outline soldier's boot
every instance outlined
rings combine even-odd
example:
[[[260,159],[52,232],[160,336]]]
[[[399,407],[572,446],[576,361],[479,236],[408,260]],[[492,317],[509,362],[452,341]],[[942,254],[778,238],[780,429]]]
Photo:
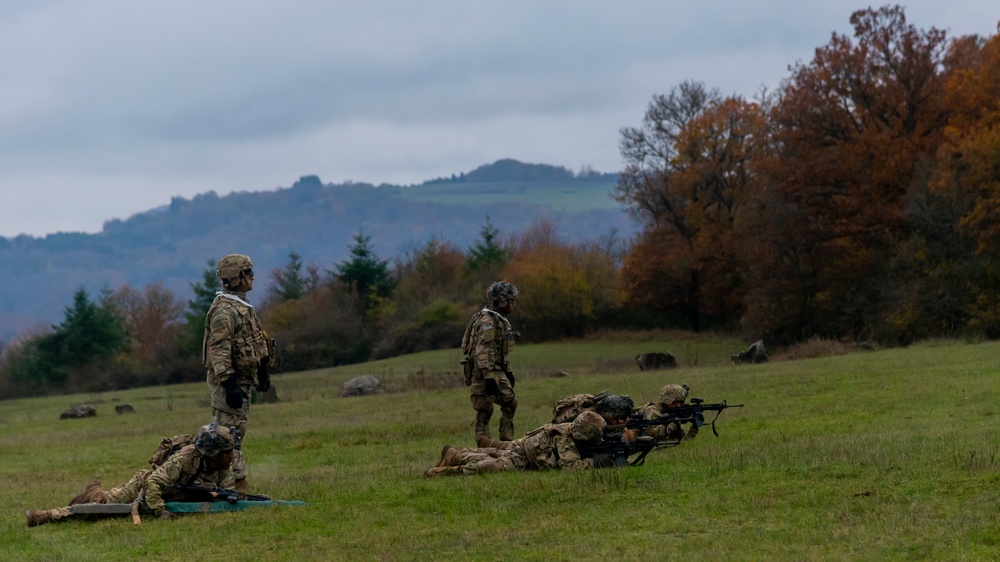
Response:
[[[251,487],[245,478],[235,480],[234,486],[234,490],[238,492],[244,493],[248,493],[251,491]]]
[[[26,513],[27,527],[33,527],[54,521],[49,510],[28,510]]]
[[[70,500],[69,506],[87,503],[106,503],[107,501],[108,492],[102,489],[99,481],[94,480],[87,484],[85,490]]]
[[[491,439],[491,433],[489,423],[493,413],[493,407],[491,402],[487,408],[489,409],[476,410],[476,416],[474,424],[475,430],[475,434],[477,441],[480,437],[485,436]]]
[[[448,466],[447,459],[454,456],[455,448],[450,445],[451,444],[446,444],[442,449],[440,457],[436,467]]]
[[[462,458],[461,451],[455,448],[451,448],[444,457],[443,457],[439,466],[448,467],[459,467],[462,463]]]
[[[512,441],[514,438],[514,428],[513,417],[508,415],[502,415],[500,419],[499,428],[499,441]]]
[[[483,448],[488,448],[504,450],[508,448],[510,441],[503,441],[493,440],[486,436],[481,436],[477,441],[477,446],[482,449]]]
[[[458,467],[450,466],[437,466],[429,468],[425,471],[424,476],[427,478],[455,475],[460,474],[460,470]]]

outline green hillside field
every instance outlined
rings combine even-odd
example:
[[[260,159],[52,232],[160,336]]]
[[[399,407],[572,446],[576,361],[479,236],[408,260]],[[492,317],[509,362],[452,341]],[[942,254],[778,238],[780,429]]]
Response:
[[[637,404],[654,399],[663,384],[683,381],[708,402],[744,403],[745,408],[726,410],[717,421],[718,438],[706,427],[696,439],[673,449],[654,451],[642,466],[579,472],[521,472],[425,480],[422,471],[436,463],[443,444],[472,445],[472,410],[457,373],[458,351],[432,352],[343,368],[276,375],[279,403],[254,405],[245,450],[256,492],[305,501],[307,506],[263,508],[243,512],[183,516],[171,522],[150,518],[137,527],[127,518],[66,522],[27,529],[24,510],[62,506],[93,477],[113,487],[142,467],[162,436],[195,431],[208,420],[207,392],[203,383],[103,393],[0,402],[0,482],[4,506],[0,514],[0,559],[19,560],[431,560],[995,560],[1000,552],[1000,452],[996,392],[1000,343],[925,342],[905,348],[737,366],[727,360],[743,343],[726,337],[659,333],[610,335],[592,340],[519,346],[512,358],[518,374],[518,433],[547,422],[554,401],[573,393],[609,390],[631,396]],[[386,393],[370,397],[340,398],[340,384],[362,372],[382,378]],[[630,359],[639,352],[672,350],[682,365],[674,371],[640,372]],[[97,417],[59,421],[60,412],[80,401],[96,405]],[[115,415],[113,405],[131,403],[136,414]]]
[[[426,202],[486,206],[501,203],[519,203],[546,206],[558,212],[574,213],[597,209],[611,210],[621,208],[621,204],[615,201],[611,194],[615,186],[613,182],[606,180],[567,180],[565,181],[537,181],[529,182],[505,181],[429,184],[412,187],[401,190],[401,197],[408,200]]]

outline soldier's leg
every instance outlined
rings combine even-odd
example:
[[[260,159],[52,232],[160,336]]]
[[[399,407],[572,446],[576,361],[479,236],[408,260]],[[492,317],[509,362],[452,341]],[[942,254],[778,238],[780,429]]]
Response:
[[[212,420],[218,424],[231,428],[235,428],[236,446],[233,452],[233,460],[231,464],[231,468],[238,487],[244,487],[249,488],[245,480],[247,476],[246,463],[242,451],[242,442],[246,435],[248,423],[248,417],[250,401],[245,399],[242,409],[230,409],[225,402],[225,389],[220,385],[210,385],[212,408]],[[248,394],[250,390],[244,389]]]
[[[517,468],[511,455],[505,454],[498,457],[494,457],[490,456],[482,460],[475,462],[462,465],[463,474],[484,474],[516,469]]]
[[[476,412],[475,427],[475,436],[477,440],[482,436],[491,437],[489,423],[493,413],[495,397],[481,394],[471,394],[470,399],[473,407]]]
[[[499,383],[499,392],[497,396],[496,401],[500,406],[501,415],[499,423],[499,437],[501,441],[512,441],[514,438],[514,425],[513,420],[517,405],[517,400],[514,391],[506,377],[501,377]]]
[[[72,513],[68,507],[47,510],[30,510],[26,512],[27,526],[32,527],[51,522],[55,522],[70,516]]]

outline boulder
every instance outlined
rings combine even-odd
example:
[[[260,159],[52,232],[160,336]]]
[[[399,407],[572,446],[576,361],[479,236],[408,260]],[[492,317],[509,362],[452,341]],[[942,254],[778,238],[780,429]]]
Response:
[[[90,417],[96,416],[96,409],[92,406],[88,404],[79,404],[81,405],[76,405],[65,411],[60,415],[60,419],[72,419]]]
[[[383,391],[380,385],[380,381],[372,375],[361,375],[350,380],[344,383],[340,389],[339,396],[343,397],[364,396],[382,393]]]
[[[669,352],[664,353],[658,352],[653,352],[649,353],[643,353],[636,356],[635,361],[641,371],[652,370],[670,369],[678,367],[675,357]]]
[[[736,354],[732,355],[731,359],[735,364],[750,363],[762,363],[768,361],[768,356],[762,340],[757,340],[745,350]]]
[[[117,414],[135,413],[134,407],[129,404],[121,404],[115,406],[115,410]]]

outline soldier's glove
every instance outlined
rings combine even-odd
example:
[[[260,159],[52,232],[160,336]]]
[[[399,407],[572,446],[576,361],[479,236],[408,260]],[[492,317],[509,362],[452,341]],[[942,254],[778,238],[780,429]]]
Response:
[[[516,380],[514,375],[513,372],[509,371],[504,374],[505,375],[509,382],[512,388],[516,385],[515,384]]]
[[[607,468],[615,466],[616,462],[615,457],[609,454],[598,454],[593,457],[594,461],[594,466],[598,468]]]
[[[159,519],[166,520],[171,520],[175,518],[175,514],[165,509],[160,509],[162,510],[158,510],[156,514]]]
[[[226,403],[230,408],[239,409],[243,407],[244,396],[239,384],[234,373],[222,381],[221,383],[225,390],[226,399]]]

